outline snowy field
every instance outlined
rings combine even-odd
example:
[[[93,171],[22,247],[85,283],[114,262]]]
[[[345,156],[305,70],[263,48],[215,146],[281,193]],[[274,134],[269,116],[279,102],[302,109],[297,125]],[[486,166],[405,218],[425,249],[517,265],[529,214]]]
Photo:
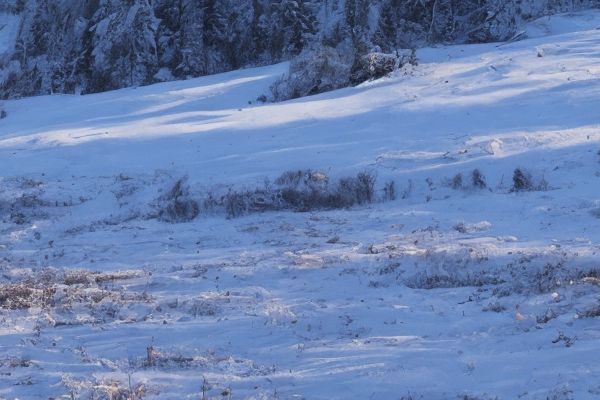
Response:
[[[420,65],[358,87],[277,104],[256,102],[288,65],[251,69],[196,79],[85,96],[57,95],[4,102],[8,117],[0,122],[0,399],[550,399],[600,399],[600,36],[598,12],[541,19],[527,27],[529,39],[510,43],[440,47],[419,51]],[[250,212],[232,219],[210,200],[234,191],[253,190],[289,171],[311,169],[336,180],[365,170],[377,177],[374,203],[336,210]],[[199,202],[200,215],[188,223],[167,223],[159,216],[175,183],[183,178],[180,196]],[[527,187],[514,187],[514,169],[521,170]],[[396,196],[388,195],[393,181]]]

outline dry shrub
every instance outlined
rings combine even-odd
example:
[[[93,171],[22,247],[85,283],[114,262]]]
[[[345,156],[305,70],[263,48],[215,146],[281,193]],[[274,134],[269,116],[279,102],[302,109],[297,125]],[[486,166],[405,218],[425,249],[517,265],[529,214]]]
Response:
[[[233,218],[249,213],[280,210],[288,210],[304,212],[318,210],[341,209],[370,203],[374,201],[376,176],[368,172],[361,172],[354,176],[340,178],[337,182],[332,183],[327,175],[321,172],[309,170],[286,171],[276,179],[273,185],[266,183],[264,187],[252,190],[237,191],[231,190],[224,196],[222,201],[227,218]]]
[[[176,223],[188,222],[196,218],[199,214],[199,206],[197,202],[189,196],[189,187],[187,184],[187,178],[184,177],[175,182],[172,188],[165,194],[158,199],[158,214],[160,219],[165,222]]]

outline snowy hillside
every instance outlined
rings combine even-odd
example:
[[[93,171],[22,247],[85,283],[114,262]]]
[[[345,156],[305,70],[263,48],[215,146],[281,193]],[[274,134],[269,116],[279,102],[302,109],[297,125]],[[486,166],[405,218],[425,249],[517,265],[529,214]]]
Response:
[[[519,399],[591,399],[600,397],[600,62],[600,13],[588,12],[538,20],[527,28],[530,39],[516,42],[429,48],[417,52],[421,64],[402,69],[393,76],[359,86],[288,102],[264,104],[256,101],[288,69],[286,64],[85,96],[55,95],[3,102],[9,116],[0,123],[0,398],[13,399]],[[347,208],[265,211],[247,207],[238,216],[218,200],[248,193],[269,193],[286,171],[311,170],[305,177],[336,182],[363,172],[376,177],[374,201]],[[167,223],[164,213],[187,211],[195,203],[200,214],[187,223]]]

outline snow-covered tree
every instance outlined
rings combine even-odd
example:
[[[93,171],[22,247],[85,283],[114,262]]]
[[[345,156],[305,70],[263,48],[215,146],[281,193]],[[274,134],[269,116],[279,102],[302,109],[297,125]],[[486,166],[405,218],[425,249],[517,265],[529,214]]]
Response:
[[[323,46],[354,60],[356,70],[364,56],[378,47],[384,52],[392,53],[403,48],[414,48],[432,43],[447,42],[486,42],[511,38],[523,21],[552,13],[600,6],[600,0],[59,0],[12,0],[0,3],[2,11],[19,13],[22,21],[14,51],[1,59],[0,96],[5,98],[59,92],[93,92],[172,79],[216,73],[251,65],[269,64],[293,58],[305,50]]]
[[[273,3],[272,8],[271,21],[272,31],[271,36],[273,53],[281,55],[298,55],[302,50],[312,39],[311,35],[315,33],[315,18],[307,1],[287,0],[280,0]]]

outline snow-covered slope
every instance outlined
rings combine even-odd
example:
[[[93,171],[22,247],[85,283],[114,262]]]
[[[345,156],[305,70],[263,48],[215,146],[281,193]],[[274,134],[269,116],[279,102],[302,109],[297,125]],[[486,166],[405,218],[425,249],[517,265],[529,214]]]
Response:
[[[5,102],[8,118],[0,121],[0,249],[1,253],[0,398],[121,398],[134,392],[141,398],[322,399],[591,399],[600,396],[598,353],[600,346],[600,30],[594,29],[595,12],[563,17],[554,36],[535,35],[521,42],[422,49],[419,66],[358,87],[278,104],[260,104],[255,101],[285,69],[286,65],[244,70],[198,79],[85,96],[48,96]],[[231,189],[253,188],[294,169],[313,169],[337,178],[366,170],[377,174],[378,201],[365,207],[307,213],[265,212],[227,220],[221,211],[204,211],[190,223],[169,224],[152,217],[157,204],[174,182],[187,175],[191,197],[200,200]],[[513,191],[513,173],[518,168],[530,174],[534,191]],[[394,181],[397,195],[394,201],[381,201],[384,183]],[[487,187],[473,185],[473,170],[482,172]],[[528,31],[540,32],[541,21]]]

